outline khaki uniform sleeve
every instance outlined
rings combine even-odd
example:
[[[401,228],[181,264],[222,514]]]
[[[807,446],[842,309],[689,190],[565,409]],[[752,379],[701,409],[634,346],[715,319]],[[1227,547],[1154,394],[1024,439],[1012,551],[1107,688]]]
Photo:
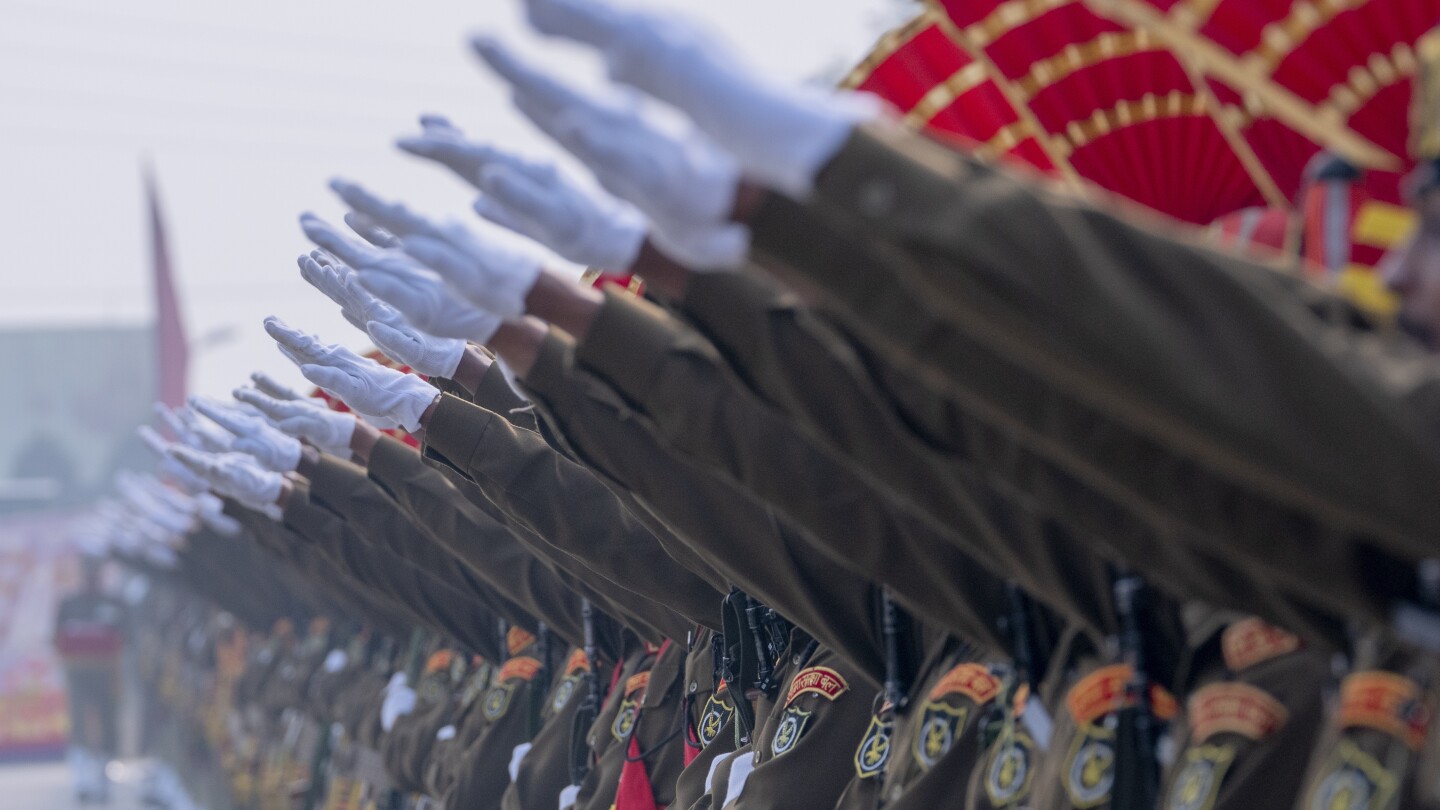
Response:
[[[806,531],[813,549],[860,575],[890,586],[897,600],[915,612],[981,643],[996,644],[996,622],[1004,605],[1003,566],[962,549],[989,527],[974,517],[957,528],[976,530],[942,533],[936,521],[922,519],[858,474],[853,466],[822,447],[741,388],[709,343],[692,329],[642,301],[610,293],[585,342],[576,350],[576,363],[614,385],[622,401],[634,407],[670,447],[693,462],[713,468]],[[1088,598],[1085,603],[1065,606],[1078,612],[1084,606],[1092,617],[1099,599]],[[656,508],[668,508],[672,499],[651,499]],[[1005,547],[998,537],[989,546]]]
[[[468,503],[508,529],[527,550],[553,567],[557,577],[572,591],[591,601],[598,611],[616,622],[605,626],[606,633],[596,640],[611,657],[619,656],[620,644],[619,627],[624,626],[640,638],[657,643],[667,637],[666,632],[656,627],[657,623],[673,626],[683,625],[686,620],[667,607],[620,586],[593,572],[578,558],[560,552],[525,526],[513,520],[491,500],[476,483],[437,453],[427,450],[423,460],[427,465],[441,474],[462,494]]]
[[[816,550],[789,521],[765,507],[730,482],[678,456],[662,444],[633,413],[622,417],[623,405],[596,381],[584,385],[573,371],[571,344],[552,330],[526,383],[547,416],[585,462],[637,495],[685,540],[735,585],[813,633],[877,681],[883,674],[872,580],[844,568]]]
[[[684,569],[663,551],[656,540],[591,473],[556,453],[536,434],[518,429],[493,413],[451,397],[442,397],[426,433],[429,446],[456,464],[514,517],[563,553],[582,559],[591,569],[620,586],[672,607],[690,620],[676,631],[681,639],[692,625],[715,616],[723,597],[691,571]]]
[[[437,543],[355,464],[323,454],[311,479],[310,494],[312,501],[339,515],[362,540],[403,560],[434,579],[471,596],[508,621],[533,633],[538,629],[536,618],[512,600],[496,592],[489,584],[442,546]]]
[[[572,645],[583,645],[583,623],[580,596],[564,585],[551,568],[526,549],[510,531],[471,505],[441,473],[427,466],[416,451],[399,441],[384,435],[371,453],[367,470],[371,480],[389,494],[401,508],[439,544],[483,578],[491,587],[525,608]]]
[[[859,132],[821,180],[822,192],[808,209],[776,197],[755,221],[756,259],[769,270],[826,290],[868,340],[954,398],[975,425],[996,433],[1026,454],[1117,510],[1133,526],[1108,538],[1129,561],[1162,578],[1153,556],[1156,544],[1182,544],[1194,557],[1236,561],[1231,570],[1254,570],[1310,609],[1380,618],[1388,607],[1359,576],[1354,560],[1361,547],[1374,546],[1410,559],[1432,554],[1440,506],[1401,482],[1432,479],[1440,466],[1432,429],[1409,401],[1433,387],[1434,363],[1329,324],[1275,271],[1139,228],[1117,217],[1041,191],[930,143],[893,132]]]
[[[503,654],[501,641],[498,637],[498,618],[487,610],[471,595],[438,581],[394,555],[381,549],[367,547],[339,517],[320,506],[312,504],[305,488],[296,487],[285,508],[284,523],[310,542],[319,554],[360,583],[405,606],[430,627],[449,636],[474,651],[498,661]]]

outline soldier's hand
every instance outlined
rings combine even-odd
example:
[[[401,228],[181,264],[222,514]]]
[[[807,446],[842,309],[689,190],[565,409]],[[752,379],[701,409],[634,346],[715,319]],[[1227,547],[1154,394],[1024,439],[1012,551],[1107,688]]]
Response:
[[[233,410],[199,398],[192,398],[192,406],[236,436],[236,440],[232,446],[233,452],[251,454],[264,468],[281,473],[294,471],[299,464],[301,453],[300,442],[273,427],[262,417],[249,417]]]
[[[277,472],[261,469],[251,456],[240,453],[206,454],[181,446],[175,446],[168,451],[180,462],[197,475],[209,482],[213,490],[220,494],[231,497],[253,509],[265,511],[275,505],[283,486],[283,477]]]
[[[257,390],[241,388],[234,392],[235,397],[257,408],[276,424],[277,428],[293,438],[308,441],[324,452],[343,458],[350,457],[349,445],[356,423],[356,415],[332,410],[319,400],[310,399],[283,401],[269,397]]]
[[[208,484],[170,456],[167,451],[171,444],[158,434],[154,429],[147,426],[142,426],[136,430],[145,444],[158,458],[158,469],[162,476],[173,483],[187,493],[194,495],[208,490]]]
[[[352,409],[376,425],[401,426],[413,432],[420,427],[420,419],[424,412],[439,395],[435,388],[415,375],[393,370],[341,347],[331,347],[320,363],[308,363],[301,366],[301,371],[310,381],[343,401]]]
[[[675,259],[698,269],[737,267],[748,253],[749,233],[744,227],[729,221],[741,177],[738,164],[694,129],[661,127],[634,102],[587,96],[528,65],[497,42],[479,39],[474,46],[483,58],[514,87],[515,107],[585,164],[608,191],[638,208],[651,222],[654,242]]]
[[[251,374],[251,379],[256,389],[273,399],[287,401],[297,401],[307,399],[304,395],[275,380],[263,371],[258,371]]]
[[[583,42],[595,47],[606,61],[610,76],[682,111],[741,164],[747,174],[793,197],[807,196],[820,169],[839,151],[856,125],[881,116],[883,103],[868,94],[810,88],[780,83],[749,67],[723,44],[723,38],[678,16],[617,7],[601,0],[526,0],[530,22],[541,32]]]
[[[526,297],[541,273],[541,262],[534,256],[490,238],[482,238],[456,222],[436,223],[412,211],[402,204],[384,201],[353,182],[335,180],[330,185],[348,206],[370,218],[398,236],[408,257],[439,274],[451,288],[476,306],[504,318],[515,318],[524,314]],[[374,270],[399,276],[413,270],[396,263],[369,262],[366,266],[354,266],[362,272]]]

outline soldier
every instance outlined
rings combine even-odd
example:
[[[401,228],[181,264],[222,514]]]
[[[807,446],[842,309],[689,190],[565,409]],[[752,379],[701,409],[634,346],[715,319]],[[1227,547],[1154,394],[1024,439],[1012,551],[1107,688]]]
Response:
[[[118,721],[119,659],[125,615],[123,605],[102,588],[102,560],[86,555],[82,560],[82,581],[80,590],[66,597],[58,606],[54,634],[54,644],[64,664],[71,731],[70,759],[76,797],[83,802],[108,802],[110,784],[104,767],[118,751]]]

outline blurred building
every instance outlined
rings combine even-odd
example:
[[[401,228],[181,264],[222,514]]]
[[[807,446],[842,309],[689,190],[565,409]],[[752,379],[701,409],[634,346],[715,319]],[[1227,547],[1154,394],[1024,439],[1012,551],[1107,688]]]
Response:
[[[95,327],[0,330],[0,423],[9,426],[0,433],[0,517],[30,510],[62,510],[88,501],[109,490],[115,472],[122,467],[149,469],[154,461],[135,433],[136,426],[151,422],[150,407],[156,393],[154,329],[147,325],[130,327]]]

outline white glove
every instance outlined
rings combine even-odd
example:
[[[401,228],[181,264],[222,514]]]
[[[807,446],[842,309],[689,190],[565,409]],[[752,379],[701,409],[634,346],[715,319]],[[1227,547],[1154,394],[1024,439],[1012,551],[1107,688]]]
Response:
[[[308,364],[324,364],[334,354],[342,350],[337,344],[326,344],[314,336],[292,329],[274,316],[268,316],[264,322],[264,328],[271,337],[276,340],[278,350],[299,367]]]
[[[416,704],[416,696],[414,691],[408,687],[406,676],[402,673],[396,673],[387,686],[381,709],[381,717],[382,729],[387,732],[391,731],[399,717],[409,714],[414,708]]]
[[[371,322],[383,324],[403,337],[384,343],[377,340],[378,347],[393,360],[429,376],[453,377],[467,345],[463,339],[441,338],[421,333],[409,324],[401,313],[363,288],[355,272],[346,267],[324,268],[309,256],[302,256],[299,260],[303,277],[341,307],[342,314],[349,323],[368,333]]]
[[[368,243],[378,248],[385,249],[394,249],[400,247],[398,238],[384,229],[376,223],[363,215],[353,212],[348,212],[343,216],[343,220],[350,229]]]
[[[588,97],[531,68],[497,43],[484,41],[476,46],[495,70],[515,87],[515,105],[539,127],[587,165],[607,190],[639,208],[652,221],[656,244],[679,260],[700,269],[739,267],[748,252],[749,232],[744,226],[728,221],[740,180],[739,164],[696,131],[687,127],[668,132],[646,116],[637,105]]]
[[[417,268],[402,274],[374,269],[360,272],[360,283],[371,292],[394,305],[408,320],[431,334],[449,338],[468,340],[483,344],[489,341],[505,320],[499,316],[479,308],[453,292],[440,276],[427,270]],[[387,331],[381,328],[371,332],[367,326],[372,338],[389,355],[388,344],[398,352],[405,350],[403,333]]]
[[[188,532],[193,526],[193,516],[172,508],[152,496],[141,483],[138,476],[128,471],[122,471],[116,475],[115,484],[120,496],[132,509],[138,515],[171,534],[182,535]]]
[[[187,405],[171,409],[160,403],[155,403],[154,408],[155,412],[184,445],[203,452],[228,452],[234,440],[233,435],[211,422],[198,415]]]
[[[232,410],[198,398],[192,398],[192,405],[204,415],[234,434],[237,438],[232,447],[232,452],[250,454],[266,469],[281,473],[294,471],[298,466],[301,455],[301,447],[299,441],[273,427],[262,417],[246,417]]]
[[[273,399],[289,401],[307,399],[307,397],[277,381],[264,372],[258,371],[251,374],[251,380],[256,389]]]
[[[195,498],[167,486],[155,476],[149,475],[142,475],[137,477],[138,482],[148,495],[159,502],[164,504],[173,511],[189,515],[195,515],[199,504]]]
[[[514,158],[489,146],[468,141],[463,132],[442,115],[423,115],[420,119],[422,135],[397,139],[396,144],[401,150],[439,163],[449,168],[462,179],[478,189],[482,169],[493,162]]]
[[[163,476],[191,495],[208,491],[208,484],[168,454],[167,449],[172,445],[149,426],[142,426],[136,430],[144,443],[158,458],[158,469]]]
[[[526,159],[500,149],[466,141],[462,133],[441,118],[422,118],[423,135],[402,139],[398,143],[403,150],[434,160],[448,166],[485,193],[473,204],[477,213],[492,222],[530,238],[572,262],[617,271],[633,265],[646,233],[645,218],[633,207],[610,196],[585,189],[569,180],[550,163]]]
[[[537,258],[491,240],[483,240],[458,223],[436,224],[410,211],[403,205],[384,202],[356,184],[333,180],[331,186],[349,206],[375,221],[400,238],[406,254],[438,273],[459,293],[479,307],[507,319],[521,317],[525,312],[525,299],[541,273],[541,263]],[[356,270],[393,269],[372,264]],[[422,240],[426,246],[420,250],[415,249]]]
[[[224,513],[222,500],[207,491],[197,497],[197,515],[203,523],[213,531],[224,537],[237,537],[243,529],[237,520]]]
[[[274,422],[277,428],[291,437],[308,441],[324,452],[342,458],[350,458],[350,444],[356,421],[355,415],[332,410],[319,401],[310,399],[283,401],[271,398],[255,390],[241,388],[234,392],[235,397],[254,406]]]
[[[206,480],[216,492],[235,499],[253,509],[265,510],[267,506],[273,507],[282,490],[282,476],[278,473],[260,468],[252,457],[241,453],[204,454],[182,446],[174,446],[169,451],[174,457],[198,475]]]
[[[366,417],[389,420],[411,432],[419,431],[421,416],[440,394],[436,389],[415,375],[392,370],[366,358],[352,355],[332,365],[307,365],[301,367],[302,373],[318,386],[343,400],[353,409]]]
[[[882,102],[870,95],[780,84],[748,68],[714,34],[677,17],[614,7],[600,0],[526,0],[530,21],[541,32],[587,43],[600,50],[613,77],[681,110],[743,165],[746,172],[785,193],[802,198],[812,192],[815,177],[843,145],[856,125],[881,116]]]
[[[606,194],[585,190],[565,177],[552,165],[495,163],[481,171],[482,194],[472,206],[480,216],[544,245],[570,261],[602,269],[625,270],[635,263],[648,228],[644,216],[632,206]]]
[[[372,423],[398,425],[412,432],[418,429],[421,415],[439,395],[436,389],[415,375],[392,370],[338,346],[325,347],[316,339],[290,329],[275,319],[267,319],[267,330],[286,348],[297,355],[313,357],[301,366],[301,372],[312,382],[340,399]]]

